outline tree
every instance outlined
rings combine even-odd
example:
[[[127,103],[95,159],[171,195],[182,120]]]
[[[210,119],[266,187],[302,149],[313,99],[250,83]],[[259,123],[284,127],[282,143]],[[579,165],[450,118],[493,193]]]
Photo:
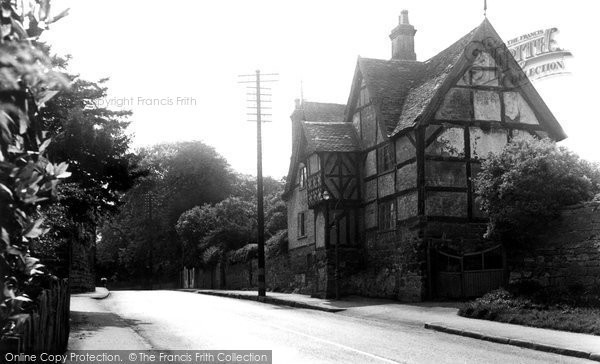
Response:
[[[196,265],[204,260],[213,262],[215,254],[222,258],[225,253],[241,248],[249,244],[256,244],[257,228],[256,180],[250,176],[237,174],[233,184],[233,192],[231,196],[216,204],[210,205],[197,206],[183,213],[180,217],[176,226],[177,233],[185,245],[186,255],[186,265]],[[268,238],[287,227],[287,208],[281,198],[285,182],[266,177],[265,182],[266,237]],[[210,255],[210,259],[199,259]]]
[[[45,107],[40,113],[40,121],[53,140],[48,149],[48,159],[53,160],[61,160],[68,161],[72,175],[68,183],[61,185],[58,190],[60,208],[55,206],[42,209],[41,214],[54,232],[45,238],[45,248],[39,252],[54,260],[62,260],[63,266],[68,258],[57,253],[67,242],[87,245],[91,248],[95,241],[96,227],[108,213],[114,213],[120,202],[123,192],[132,187],[134,183],[144,172],[137,167],[137,157],[129,152],[130,138],[126,133],[131,113],[127,111],[115,111],[100,107],[99,101],[107,96],[106,79],[95,82],[86,81],[75,75],[63,73],[70,83],[70,88],[59,93],[51,99],[45,102]],[[51,63],[64,72],[68,63],[68,58],[54,56]],[[78,234],[82,226],[90,234],[84,235]],[[43,46],[49,53],[49,47]]]
[[[208,250],[208,254],[223,253],[238,249],[248,244],[256,242],[257,215],[256,204],[250,201],[244,200],[239,197],[229,197],[213,205],[198,206],[183,213],[180,217],[176,226],[177,233],[184,244],[187,253],[186,265],[193,266],[199,263],[201,255]]]
[[[67,75],[71,85],[69,89],[57,95],[47,103],[40,116],[46,130],[50,131],[54,141],[48,148],[49,159],[67,160],[71,166],[72,176],[69,182],[75,183],[83,190],[85,198],[76,200],[68,205],[74,216],[91,209],[99,213],[113,210],[119,201],[120,193],[132,187],[140,173],[137,169],[137,157],[129,152],[130,136],[126,134],[126,129],[130,123],[131,112],[110,110],[99,106],[101,100],[107,96],[106,79],[95,82],[86,81],[75,75]]]
[[[522,246],[559,215],[561,207],[590,199],[600,191],[600,172],[597,166],[580,159],[577,155],[547,139],[541,140],[516,139],[506,146],[500,154],[491,156],[483,163],[481,172],[475,180],[476,192],[483,211],[489,215],[487,237],[498,239],[506,243]]]
[[[138,152],[140,160],[140,167],[148,171],[147,175],[140,178],[132,189],[125,194],[119,213],[103,225],[101,231],[102,239],[98,246],[100,269],[111,277],[109,267],[118,267],[119,273],[124,280],[148,276],[147,267],[165,278],[176,275],[181,265],[183,252],[188,257],[190,251],[179,242],[175,227],[178,219],[181,214],[195,206],[213,204],[226,198],[231,193],[233,175],[225,159],[211,147],[199,141],[192,142],[166,143],[142,149]]]

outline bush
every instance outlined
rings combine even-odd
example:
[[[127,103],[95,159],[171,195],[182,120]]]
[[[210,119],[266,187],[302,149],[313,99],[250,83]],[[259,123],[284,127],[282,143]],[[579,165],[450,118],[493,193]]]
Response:
[[[244,263],[249,261],[252,259],[257,257],[258,251],[258,244],[248,244],[243,247],[229,253],[228,256],[229,263],[233,264],[240,263]]]
[[[287,253],[288,249],[288,233],[287,229],[279,231],[265,242],[265,253],[266,257],[273,257],[281,255]]]
[[[511,284],[508,289],[513,296],[518,297],[527,297],[536,303],[546,307],[555,306],[586,307],[595,307],[600,308],[600,285],[596,285],[588,288],[578,284],[574,284],[562,287],[541,287],[538,282],[526,280],[515,284]]]
[[[209,247],[203,252],[202,257],[202,262],[204,266],[208,267],[212,267],[217,265],[221,260],[223,255],[223,251],[215,246],[210,246],[212,247]]]
[[[482,170],[474,181],[480,204],[483,210],[490,217],[486,237],[495,238],[506,243],[519,243],[519,246],[532,239],[554,219],[558,216],[562,207],[591,199],[600,191],[600,172],[597,166],[582,160],[575,154],[547,139],[536,140],[514,139],[499,155],[491,155],[482,165]]]
[[[466,317],[490,320],[530,326],[600,335],[600,308],[584,307],[578,307],[565,304],[548,305],[547,303],[540,303],[535,299],[522,296],[516,296],[503,289],[491,292],[478,299],[464,304],[459,310],[459,315]],[[543,299],[543,295],[536,298]]]

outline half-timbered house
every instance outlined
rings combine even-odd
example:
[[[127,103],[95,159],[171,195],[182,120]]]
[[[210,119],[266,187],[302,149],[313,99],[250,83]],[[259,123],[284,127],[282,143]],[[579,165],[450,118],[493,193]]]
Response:
[[[414,49],[415,28],[409,23],[407,11],[403,11],[397,27],[391,31],[392,56],[390,60],[358,58],[347,105],[317,103],[298,100],[292,116],[293,148],[285,195],[288,207],[289,249],[304,292],[331,297],[341,294],[359,294],[415,301],[438,296],[449,297],[474,296],[499,286],[507,277],[505,254],[502,247],[482,238],[487,221],[477,205],[473,181],[487,155],[498,152],[513,138],[550,138],[557,141],[566,137],[561,127],[519,66],[487,19],[459,40],[427,61],[417,61]]]

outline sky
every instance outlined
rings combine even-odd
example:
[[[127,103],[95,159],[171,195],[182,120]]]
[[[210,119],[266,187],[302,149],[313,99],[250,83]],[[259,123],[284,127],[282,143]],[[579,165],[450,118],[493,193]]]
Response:
[[[237,172],[256,174],[256,124],[247,120],[246,85],[238,83],[240,74],[253,74],[258,68],[264,73],[277,73],[278,82],[272,83],[271,122],[263,124],[263,173],[279,179],[287,173],[291,151],[291,114],[302,87],[305,101],[347,103],[357,56],[386,59],[391,57],[390,31],[397,25],[401,9],[408,9],[411,24],[416,27],[415,46],[417,60],[425,61],[457,40],[483,21],[483,0],[396,0],[346,1],[316,0],[289,1],[283,0],[232,0],[210,1],[188,0],[53,0],[56,13],[70,7],[70,15],[57,23],[43,36],[56,53],[72,55],[71,70],[90,81],[108,77],[109,94],[104,104],[114,109],[133,110],[132,124],[127,131],[133,135],[133,148],[164,142],[200,140],[216,148]],[[533,84],[563,127],[569,138],[561,143],[588,160],[600,161],[598,109],[595,86],[600,83],[600,73],[595,69],[600,51],[595,44],[599,31],[594,26],[598,17],[597,1],[488,0],[487,17],[504,41],[535,30],[556,27],[559,31],[556,40],[559,46],[572,52],[574,57],[565,60],[568,74],[536,80]]]

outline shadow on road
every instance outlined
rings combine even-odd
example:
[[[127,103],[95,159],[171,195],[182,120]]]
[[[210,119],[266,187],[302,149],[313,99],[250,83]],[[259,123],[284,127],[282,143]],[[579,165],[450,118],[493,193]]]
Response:
[[[137,320],[124,319],[113,313],[105,312],[71,311],[71,331],[73,332],[84,331],[91,332],[110,327],[124,328],[139,325],[145,323]]]

